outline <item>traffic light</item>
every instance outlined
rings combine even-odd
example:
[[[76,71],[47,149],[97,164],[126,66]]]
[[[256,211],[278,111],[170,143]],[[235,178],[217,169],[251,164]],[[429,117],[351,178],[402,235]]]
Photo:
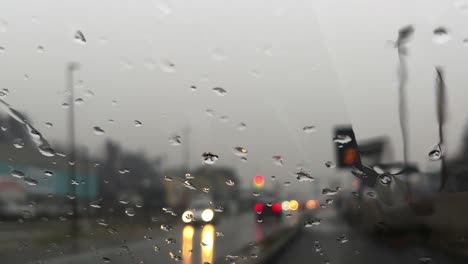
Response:
[[[264,176],[262,175],[258,175],[254,176],[253,180],[253,184],[254,188],[259,189],[263,188],[264,187],[265,179],[264,181]]]
[[[347,126],[345,127],[339,127],[335,128],[333,140],[336,145],[336,155],[337,167],[343,168],[348,167],[353,167],[361,164],[361,162],[357,142],[353,130],[351,126]]]

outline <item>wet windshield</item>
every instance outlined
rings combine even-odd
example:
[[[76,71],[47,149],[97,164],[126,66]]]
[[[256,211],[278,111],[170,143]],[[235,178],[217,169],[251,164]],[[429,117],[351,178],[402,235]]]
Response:
[[[464,65],[468,40],[464,27],[468,12],[468,2],[336,1],[199,1],[166,0],[124,1],[18,1],[0,2],[0,170],[0,255],[6,264],[43,263],[259,263],[466,263],[468,258],[467,177],[468,138]]]

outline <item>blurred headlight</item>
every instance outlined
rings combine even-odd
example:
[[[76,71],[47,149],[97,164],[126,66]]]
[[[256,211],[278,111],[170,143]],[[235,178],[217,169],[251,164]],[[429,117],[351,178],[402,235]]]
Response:
[[[189,210],[187,211],[185,211],[182,215],[182,219],[184,223],[188,223],[192,222],[193,218],[193,212]]]
[[[290,200],[292,201],[289,201],[289,209],[293,211],[297,210],[299,208],[299,204],[298,201],[294,200]]]
[[[203,221],[208,222],[212,220],[214,216],[214,214],[213,210],[209,209],[206,209],[202,212],[201,217]]]

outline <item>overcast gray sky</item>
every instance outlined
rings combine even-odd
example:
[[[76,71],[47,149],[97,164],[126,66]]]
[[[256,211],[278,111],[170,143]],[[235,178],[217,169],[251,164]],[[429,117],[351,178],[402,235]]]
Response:
[[[77,107],[77,135],[79,144],[87,145],[94,153],[100,154],[105,137],[115,139],[129,149],[143,151],[152,156],[168,153],[168,166],[181,164],[181,147],[169,146],[168,139],[174,133],[181,134],[184,127],[191,126],[191,165],[200,164],[200,154],[208,150],[221,156],[219,164],[236,164],[246,178],[256,173],[275,174],[289,180],[287,173],[301,163],[317,177],[328,174],[323,163],[334,158],[331,128],[337,124],[354,123],[359,140],[387,134],[393,142],[397,160],[402,158],[397,107],[396,51],[387,40],[396,40],[398,28],[413,23],[417,32],[409,45],[409,60],[410,157],[424,168],[428,166],[427,153],[437,142],[434,101],[434,65],[446,67],[450,113],[448,128],[448,143],[452,154],[457,146],[466,118],[465,87],[467,75],[463,73],[467,50],[462,41],[467,35],[463,2],[362,0],[354,1],[321,0],[307,1],[217,1],[213,0],[193,1],[172,0],[158,1],[34,1],[16,0],[0,2],[0,44],[5,50],[0,55],[1,88],[8,88],[11,92],[5,100],[13,106],[27,113],[46,138],[56,141],[66,141],[66,110],[60,105],[67,100],[64,91],[64,72],[67,61],[78,61],[82,66],[76,77],[84,82],[83,88],[76,88],[76,94],[86,102]],[[443,45],[434,45],[432,30],[438,26],[447,26],[451,39]],[[243,146],[249,150],[248,163],[242,165],[232,153],[232,147]],[[276,167],[270,157],[274,155],[284,155],[286,167]],[[82,30],[87,44],[79,44],[73,38],[77,30]],[[304,134],[301,128],[312,125],[317,127],[316,133]],[[107,132],[102,137],[93,133],[93,126],[100,126]],[[218,96],[212,89],[220,86],[228,91],[225,96]],[[247,124],[245,132],[236,129],[241,121]],[[164,65],[167,60],[175,64],[173,72]],[[215,117],[206,116],[205,109],[214,109]],[[143,127],[134,127],[134,119],[143,122]],[[94,97],[84,97],[87,89],[94,93]],[[44,122],[53,122],[53,128],[45,128]],[[38,52],[38,46],[44,46],[45,53]],[[228,122],[221,121],[220,116],[228,116]],[[194,85],[199,89],[192,91],[190,85]],[[115,119],[113,125],[107,119]]]

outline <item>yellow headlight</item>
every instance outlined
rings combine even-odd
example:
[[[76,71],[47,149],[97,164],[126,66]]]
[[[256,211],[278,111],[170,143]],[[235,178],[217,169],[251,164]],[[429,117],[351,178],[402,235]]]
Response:
[[[214,216],[214,214],[213,210],[209,209],[206,209],[202,212],[201,217],[203,221],[208,222],[212,220]]]

